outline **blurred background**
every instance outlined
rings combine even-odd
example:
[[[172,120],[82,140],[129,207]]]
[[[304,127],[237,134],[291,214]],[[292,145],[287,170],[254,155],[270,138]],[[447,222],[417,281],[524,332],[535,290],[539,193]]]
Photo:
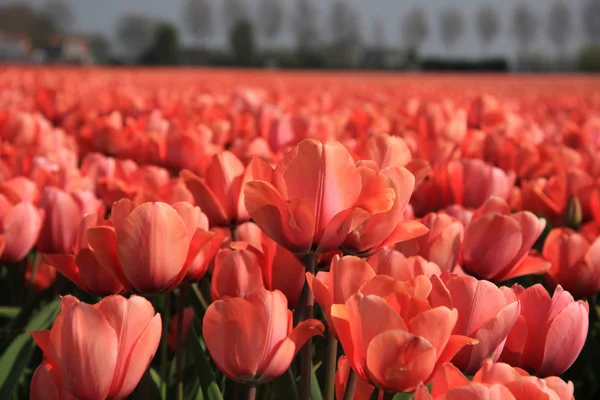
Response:
[[[600,0],[410,0],[134,0],[40,0],[20,1],[0,0],[0,62],[118,65],[181,65],[276,68],[404,70],[534,71],[600,71]]]

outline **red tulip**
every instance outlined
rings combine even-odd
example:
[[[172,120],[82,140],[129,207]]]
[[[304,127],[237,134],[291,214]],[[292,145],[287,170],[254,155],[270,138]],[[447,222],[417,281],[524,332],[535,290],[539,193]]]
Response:
[[[30,400],[77,400],[76,398],[67,392],[61,383],[57,375],[50,362],[44,360],[38,367],[33,374],[30,386]]]
[[[38,261],[36,268],[34,268],[34,262],[28,261],[24,279],[25,286],[33,285],[35,292],[40,292],[50,287],[56,281],[56,269],[42,259]],[[34,272],[36,276],[33,276]]]
[[[407,256],[413,256],[418,255],[437,264],[442,271],[452,271],[458,262],[464,235],[464,228],[462,222],[442,213],[430,213],[420,220],[429,230],[426,234],[417,238],[411,240],[396,244],[394,248]]]
[[[322,323],[314,319],[305,320],[292,330],[292,313],[288,309],[287,300],[281,292],[264,290],[256,292],[245,299],[239,298],[225,298],[212,303],[207,310],[203,322],[203,336],[208,350],[220,370],[231,379],[244,382],[268,382],[283,374],[289,367],[295,355],[309,338],[323,333],[324,327]]]
[[[553,229],[548,235],[544,244],[543,253],[544,258],[552,264],[546,274],[546,278],[552,286],[560,285],[568,291],[578,297],[589,297],[600,291],[600,238],[596,238],[593,242],[589,242],[585,237],[569,229]]]
[[[529,255],[529,251],[544,229],[546,223],[544,219],[537,218],[534,214],[527,211],[511,214],[505,201],[496,197],[491,197],[483,206],[476,211],[470,224],[466,229],[463,246],[463,270],[480,278],[499,282],[522,275],[543,273],[550,267],[549,263],[540,258]]]
[[[98,226],[87,229],[86,238],[89,246],[99,263],[116,277],[127,290],[139,293],[158,293],[173,290],[186,276],[189,267],[204,246],[208,246],[216,234],[205,229],[208,225],[206,218],[199,208],[187,203],[177,203],[172,206],[165,203],[146,203],[136,206],[129,199],[124,199],[114,204],[111,219],[114,226]]]
[[[357,257],[353,256],[346,256],[341,258],[334,255],[329,272],[321,271],[314,276],[310,273],[306,273],[306,278],[315,298],[315,300],[321,307],[325,313],[327,318],[327,324],[333,336],[338,338],[335,326],[332,321],[331,316],[331,309],[334,304],[344,304],[350,296],[357,292],[360,287],[367,281],[376,275],[372,268],[368,263]]]
[[[79,225],[83,217],[89,213],[96,213],[101,212],[102,208],[101,204],[97,199],[92,192],[75,191],[70,194],[54,187],[46,187],[43,192],[40,206],[45,212],[45,218],[39,236],[37,247],[40,252],[45,253],[50,253],[71,254],[76,241]]]
[[[521,314],[508,337],[503,351],[499,360],[516,367],[521,367],[534,374],[541,377],[561,374],[571,366],[581,352],[587,336],[589,307],[587,302],[577,301],[559,285],[551,298],[543,286],[537,284],[526,289],[516,285],[513,289],[515,297],[521,304]]]
[[[155,315],[152,305],[142,297],[132,296],[129,300],[114,294],[93,305],[83,303],[71,296],[62,298],[62,311],[56,319],[51,330],[32,332],[33,338],[41,348],[66,391],[75,398],[90,399],[123,399],[133,391],[149,365],[157,349],[161,334],[161,318],[159,314]]]
[[[343,304],[334,304],[331,308],[331,318],[343,348],[354,371],[359,377],[381,389],[404,392],[413,391],[421,381],[428,381],[439,365],[448,361],[467,344],[473,344],[478,341],[462,336],[451,334],[458,318],[458,310],[444,307],[431,307],[425,298],[429,293],[431,286],[426,277],[417,277],[413,287],[402,284],[389,277],[377,276],[363,286],[360,292],[353,295]],[[386,298],[370,293],[384,293]]]
[[[243,186],[245,182],[252,180],[260,180],[271,181],[272,169],[263,160],[255,159],[246,168],[235,155],[227,150],[213,156],[207,168],[205,178],[201,179],[188,170],[182,171],[181,176],[193,196],[196,203],[204,211],[208,218],[211,226],[228,226],[244,222],[250,219],[244,204]]]
[[[496,400],[573,400],[574,385],[570,382],[566,383],[557,377],[552,377],[541,379],[531,376],[521,369],[515,368],[503,363],[493,363],[488,360],[476,374],[470,382],[457,368],[450,363],[444,364],[435,374],[432,383],[432,390],[431,395],[425,386],[421,384],[415,393],[415,400],[451,399]]]
[[[4,196],[0,193],[0,237],[3,243],[4,251],[0,253],[0,261],[7,262],[16,262],[21,260],[26,257],[33,247],[38,239],[44,218],[44,213],[31,203],[25,202],[20,202],[13,204]]]
[[[35,182],[23,176],[18,176],[0,183],[0,195],[4,195],[7,199],[13,203],[23,202],[30,203],[38,203],[40,196],[40,192]]]
[[[387,248],[383,248],[367,259],[367,261],[378,275],[388,275],[400,281],[404,281],[409,280],[419,275],[424,275],[427,277],[434,275],[438,275],[442,273],[441,269],[436,264],[425,259],[419,256],[406,257],[399,251]]]
[[[273,172],[272,182],[257,180],[247,182],[244,187],[245,205],[250,217],[275,241],[294,253],[306,253],[313,251],[323,253],[337,248],[347,239],[348,235],[372,215],[389,211],[395,203],[396,194],[392,180],[382,173],[371,173],[368,168],[355,166],[351,156],[341,143],[335,142],[322,143],[313,139],[306,139],[288,153]]]
[[[86,233],[87,229],[99,226],[110,226],[110,221],[104,221],[101,215],[95,214],[88,214],[81,220],[74,248],[74,254],[47,254],[43,255],[43,259],[44,263],[54,268],[71,281],[84,290],[90,293],[103,296],[122,292],[124,288],[119,279],[112,275],[111,271],[102,266],[95,254],[89,247],[86,238]]]
[[[215,258],[214,268],[210,286],[211,290],[211,296],[213,300],[218,300],[226,296],[245,298],[254,293],[265,289],[263,279],[261,268],[259,261],[253,252],[247,249],[247,244],[240,242],[231,242],[231,249],[226,248],[219,250]]]
[[[502,291],[494,284],[488,281],[479,281],[475,278],[468,276],[459,276],[445,273],[440,277],[435,276],[431,278],[433,289],[429,299],[433,306],[444,306],[458,309],[458,319],[452,333],[468,336],[478,340],[478,344],[463,349],[452,359],[452,363],[461,370],[473,375],[487,358],[497,361],[502,351],[506,338],[516,322],[520,312],[520,304],[512,299],[506,298]]]

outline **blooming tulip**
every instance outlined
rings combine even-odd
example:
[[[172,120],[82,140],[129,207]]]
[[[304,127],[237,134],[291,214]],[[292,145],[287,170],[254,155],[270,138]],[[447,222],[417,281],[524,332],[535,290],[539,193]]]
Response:
[[[44,263],[54,268],[78,286],[87,292],[103,296],[107,295],[120,293],[124,288],[118,278],[114,277],[109,270],[102,266],[95,254],[89,247],[86,238],[86,233],[87,229],[97,226],[109,226],[110,222],[103,220],[102,216],[95,214],[88,214],[81,221],[74,248],[75,254],[44,254],[43,259]]]
[[[215,234],[204,229],[208,226],[206,218],[199,208],[187,203],[176,203],[172,206],[160,202],[143,204],[136,206],[129,199],[124,199],[114,204],[111,217],[113,226],[98,226],[87,229],[86,238],[89,246],[99,263],[116,277],[127,290],[142,293],[158,293],[172,290],[185,278],[189,267],[204,246],[209,245]]]
[[[596,238],[593,242],[589,242],[585,237],[568,229],[553,229],[548,235],[544,244],[543,257],[552,264],[545,277],[553,287],[559,284],[568,291],[578,297],[590,297],[600,290],[600,238]]]
[[[413,256],[418,255],[437,264],[442,271],[451,271],[457,265],[463,240],[464,232],[463,224],[458,220],[444,214],[429,213],[419,221],[430,230],[426,234],[417,238],[411,240],[396,244],[394,248],[407,256]]]
[[[428,277],[434,275],[438,275],[442,273],[441,269],[435,263],[430,262],[419,256],[406,257],[399,251],[387,248],[383,248],[366,260],[378,275],[388,275],[400,281],[410,280],[418,275],[424,275]]]
[[[161,318],[159,314],[155,315],[153,307],[146,299],[136,296],[126,299],[116,294],[105,298],[95,305],[84,304],[71,296],[62,298],[62,310],[56,319],[51,330],[33,332],[32,336],[43,351],[66,391],[73,397],[92,400],[121,399],[126,397],[134,390],[153,357],[157,349],[161,334]]]
[[[233,242],[230,249],[226,248],[219,250],[215,258],[213,273],[210,286],[212,300],[218,300],[225,296],[245,298],[255,292],[260,291],[265,289],[263,281],[262,271],[257,258],[254,253],[246,248],[246,244],[242,242]]]
[[[259,159],[255,159],[246,168],[237,157],[230,152],[224,151],[213,156],[207,168],[205,178],[201,179],[188,170],[182,171],[181,176],[193,196],[196,203],[208,217],[211,226],[227,226],[244,222],[250,219],[244,204],[243,187],[244,183],[250,180],[261,180],[270,181],[272,170],[265,162]]]
[[[228,297],[212,303],[207,310],[203,322],[203,336],[208,350],[219,369],[231,379],[244,382],[268,382],[283,374],[289,367],[295,355],[305,342],[312,337],[323,333],[324,327],[320,321],[313,319],[304,320],[292,330],[292,313],[287,307],[287,300],[281,292],[262,290],[252,294],[245,299]]]
[[[381,288],[389,286],[384,277],[378,276],[371,281],[371,288],[367,289],[368,281],[359,292],[353,295],[343,304],[334,304],[331,308],[331,317],[340,341],[354,372],[361,378],[383,390],[405,392],[414,390],[421,381],[428,381],[438,366],[448,361],[466,345],[475,343],[478,341],[459,335],[451,335],[458,318],[458,310],[445,307],[431,307],[423,296],[427,296],[429,291],[422,281],[428,282],[426,277],[417,278],[413,294],[405,290],[388,292],[386,298],[368,292],[381,292]]]
[[[512,299],[506,298],[501,290],[494,284],[488,281],[479,281],[475,278],[468,276],[458,276],[445,273],[440,277],[435,276],[431,277],[433,288],[430,298],[431,304],[435,306],[444,306],[458,309],[458,319],[452,333],[468,336],[478,340],[478,344],[463,349],[453,358],[452,363],[465,373],[474,374],[486,359],[490,358],[496,362],[499,357],[507,337],[516,322],[520,312],[520,304]]]
[[[466,229],[463,244],[463,270],[480,278],[498,282],[523,275],[544,273],[551,266],[545,260],[529,255],[529,251],[544,229],[546,220],[537,218],[534,214],[526,211],[511,214],[505,201],[497,197],[491,197],[485,204],[474,213],[472,221]]]
[[[488,360],[476,374],[470,382],[456,367],[449,363],[445,364],[435,373],[432,383],[432,390],[431,395],[425,386],[421,384],[415,393],[415,400],[453,399],[492,400],[573,400],[574,385],[570,382],[566,383],[557,377],[549,377],[545,379],[541,379],[531,376],[521,369],[515,368],[503,363],[493,363]]]
[[[39,236],[37,247],[40,252],[45,253],[51,253],[70,254],[76,241],[79,225],[85,214],[92,213],[99,213],[102,209],[102,205],[92,192],[84,191],[76,191],[68,193],[54,187],[47,187],[43,190],[40,206],[45,212],[45,218]]]
[[[521,314],[508,337],[503,351],[499,360],[514,366],[523,368],[536,375],[542,377],[561,374],[571,366],[581,352],[587,336],[589,307],[587,302],[575,301],[569,292],[564,291],[560,285],[556,286],[552,299],[542,285],[538,284],[526,289],[516,285],[513,289],[515,297],[521,303]]]
[[[44,218],[44,212],[40,210],[32,204],[27,202],[20,202],[13,204],[4,196],[0,193],[0,237],[3,243],[4,251],[0,253],[0,261],[7,262],[14,262],[22,260],[30,251],[38,239]]]
[[[348,152],[341,143],[335,142],[322,143],[313,139],[306,139],[293,148],[275,168],[271,182],[258,180],[247,182],[244,187],[245,205],[250,216],[272,239],[292,252],[303,254],[312,251],[323,253],[337,248],[345,241],[349,234],[364,222],[372,215],[389,211],[395,202],[396,196],[393,181],[382,173],[373,173],[366,167],[357,167]]]

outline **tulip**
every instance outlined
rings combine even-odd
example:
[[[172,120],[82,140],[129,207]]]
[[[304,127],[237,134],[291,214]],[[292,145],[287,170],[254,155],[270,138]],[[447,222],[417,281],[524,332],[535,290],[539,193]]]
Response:
[[[259,261],[253,252],[247,249],[246,243],[241,242],[233,242],[230,249],[225,248],[220,250],[216,255],[213,273],[210,286],[212,300],[218,300],[226,296],[245,298],[254,293],[265,289],[261,268]]]
[[[82,219],[86,214],[93,213],[101,213],[102,208],[101,204],[92,192],[76,191],[69,193],[54,187],[47,187],[43,190],[40,206],[45,212],[45,218],[39,236],[37,247],[40,252],[45,253],[50,253],[71,254],[76,241],[79,225]]]
[[[78,400],[66,391],[56,375],[56,373],[49,361],[45,360],[38,366],[33,375],[30,386],[30,400]]]
[[[27,286],[32,284],[36,293],[43,291],[50,287],[56,281],[56,269],[42,259],[37,261],[37,266],[34,266],[34,262],[28,261],[24,278],[25,285]]]
[[[294,309],[300,296],[305,280],[305,268],[294,254],[278,244],[267,235],[255,224],[251,222],[247,222],[238,226],[236,232],[237,238],[249,244],[248,249],[252,250],[259,260],[265,287],[269,290],[281,290],[288,300],[288,305]]]
[[[66,391],[76,398],[93,400],[122,399],[126,397],[134,390],[150,363],[157,349],[161,334],[161,314],[155,314],[152,305],[142,297],[134,296],[128,299],[115,295],[105,298],[95,305],[84,304],[71,296],[63,297],[61,311],[50,330],[32,332],[32,336],[42,350]]]
[[[86,241],[99,263],[121,282],[125,289],[139,293],[159,293],[174,290],[186,277],[190,264],[194,261],[204,246],[208,246],[216,234],[204,229],[208,227],[206,216],[198,208],[184,202],[171,206],[165,203],[144,203],[138,206],[126,198],[114,204],[111,217],[113,226],[98,226],[86,229]]]
[[[346,391],[347,384],[351,368],[346,356],[341,356],[338,361],[338,368],[335,375],[335,393],[336,399],[344,399],[344,395]],[[358,379],[352,400],[369,400],[375,389],[374,386],[359,378]]]
[[[459,261],[459,257],[464,234],[464,229],[463,225],[460,221],[442,213],[428,213],[420,222],[430,230],[424,235],[411,240],[396,244],[394,248],[407,256],[414,256],[418,255],[438,265],[442,271],[452,271]]]
[[[174,351],[176,351],[178,334],[178,323],[181,316],[178,314],[173,316],[171,320],[170,327],[167,337],[167,342],[170,348]],[[182,334],[182,339],[183,343],[186,340],[189,329],[195,317],[194,311],[192,307],[187,307],[183,309]]]
[[[335,255],[331,263],[330,272],[320,271],[314,277],[311,273],[306,273],[306,278],[317,303],[321,306],[326,315],[327,321],[327,325],[333,335],[337,340],[338,336],[336,330],[331,318],[331,309],[334,304],[343,304],[347,301],[349,297],[356,293],[361,286],[376,275],[371,266],[363,260],[354,256],[346,256],[341,258]]]
[[[463,270],[480,278],[500,282],[512,278],[529,274],[539,274],[544,272],[551,266],[545,260],[529,255],[529,251],[545,228],[545,220],[538,218],[533,214],[527,211],[511,214],[505,201],[497,197],[491,197],[485,204],[474,213],[472,221],[466,229],[463,244]]]
[[[387,212],[393,207],[396,197],[396,193],[393,182],[386,174],[377,173],[366,167],[357,167],[345,147],[340,142],[328,142],[324,144],[314,139],[305,139],[289,152],[273,171],[272,182],[257,180],[247,182],[244,187],[245,205],[250,216],[273,240],[294,253],[305,254],[314,251],[321,253],[336,249],[345,241],[349,234],[357,228],[372,215]]]
[[[193,196],[196,203],[204,211],[208,218],[211,226],[228,226],[248,221],[250,218],[244,204],[243,186],[245,182],[252,180],[271,181],[271,169],[263,160],[255,159],[246,168],[234,154],[228,151],[223,151],[213,156],[207,168],[205,178],[201,179],[188,170],[182,171],[181,176]]]
[[[439,275],[443,272],[436,264],[425,259],[419,256],[406,257],[399,251],[387,248],[383,248],[366,260],[378,275],[388,275],[400,281],[404,281],[409,280],[419,275],[424,275],[427,277],[434,275]]]
[[[44,212],[40,210],[32,204],[27,202],[20,202],[13,204],[0,193],[0,237],[3,244],[4,251],[0,253],[0,261],[5,262],[16,262],[21,260],[26,257],[31,250],[38,239],[44,218]]]
[[[439,277],[435,276],[431,278],[433,289],[429,299],[433,306],[444,306],[458,309],[458,319],[452,333],[471,337],[478,340],[478,344],[463,349],[452,359],[452,363],[462,371],[473,375],[487,358],[497,361],[503,348],[507,337],[519,317],[520,309],[519,303],[510,298],[506,298],[502,291],[494,284],[488,281],[479,281],[475,278],[468,276],[459,276],[445,273]]]
[[[105,296],[122,292],[124,288],[118,278],[113,276],[110,271],[101,265],[95,254],[89,247],[86,238],[86,232],[88,228],[92,228],[96,226],[110,226],[110,221],[104,221],[101,215],[95,214],[88,214],[81,220],[74,248],[75,254],[47,254],[43,255],[43,263],[53,267],[79,287],[89,293]]]
[[[345,304],[334,304],[331,308],[331,318],[343,348],[354,371],[360,378],[381,389],[396,392],[413,392],[420,382],[428,381],[437,367],[453,358],[456,353],[466,345],[475,343],[478,341],[459,335],[451,335],[458,318],[458,310],[445,307],[431,307],[426,299],[431,288],[426,277],[417,277],[413,286],[399,283],[390,277],[379,276],[364,284],[361,290],[350,297]],[[380,296],[384,291],[388,292],[385,298]]]
[[[415,185],[415,178],[406,168],[391,166],[381,170],[374,164],[368,167],[368,163],[362,162],[360,170],[364,182],[374,178],[363,178],[380,173],[388,177],[392,180],[396,196],[393,206],[389,211],[373,215],[351,232],[341,246],[346,253],[355,254],[364,257],[372,254],[383,247],[422,236],[428,232],[427,228],[417,220],[404,220],[404,213]]]
[[[503,351],[499,360],[513,366],[522,368],[538,376],[543,377],[561,374],[571,366],[581,352],[587,336],[589,307],[587,302],[575,301],[569,292],[564,291],[560,285],[556,286],[552,299],[542,285],[538,284],[526,289],[518,285],[513,286],[514,297],[521,303],[521,312],[519,317],[508,337]]]
[[[547,399],[558,400],[573,400],[574,387],[571,381],[567,383],[557,377],[550,377],[542,379],[531,376],[521,369],[515,368],[503,363],[492,363],[489,359],[475,375],[471,381],[466,377],[454,366],[450,363],[446,363],[435,373],[432,383],[432,390],[431,395],[422,383],[415,392],[415,400],[453,399],[492,400],[543,400]]]
[[[40,196],[39,190],[36,183],[27,178],[22,176],[18,176],[0,183],[0,195],[3,195],[13,203],[23,202],[30,203],[38,203]]]
[[[548,235],[544,244],[543,257],[552,264],[546,275],[547,281],[554,287],[560,285],[566,290],[578,297],[589,297],[600,291],[600,238],[596,238],[593,242],[589,242],[584,236],[569,229],[553,229]]]
[[[316,335],[322,335],[324,327],[320,321],[313,319],[305,320],[292,329],[292,313],[288,310],[287,300],[281,292],[264,290],[253,293],[245,299],[239,298],[225,298],[212,303],[207,310],[203,322],[203,336],[208,350],[219,369],[227,376],[236,381],[261,383],[268,382],[282,375],[289,367],[295,355],[307,340]]]

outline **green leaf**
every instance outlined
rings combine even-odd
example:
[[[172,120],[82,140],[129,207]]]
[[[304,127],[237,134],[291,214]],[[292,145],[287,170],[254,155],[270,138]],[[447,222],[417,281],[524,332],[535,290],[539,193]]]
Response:
[[[314,400],[323,400],[323,397],[320,388],[319,383],[317,379],[315,371],[316,371],[316,368],[313,368],[311,372],[311,399]]]
[[[206,394],[205,398],[208,400],[222,400],[222,396],[218,385],[215,381],[215,375],[211,367],[207,356],[201,344],[202,339],[199,335],[194,325],[191,330],[192,336],[191,340],[192,352],[195,362],[196,373],[199,379],[202,388]]]
[[[134,391],[128,398],[132,400],[160,400],[162,399],[160,391],[160,376],[154,369],[150,368],[142,377],[138,385]],[[158,380],[155,378],[158,377]]]
[[[21,307],[5,306],[1,306],[0,309],[0,318],[11,319],[15,318],[21,311]]]
[[[407,393],[397,393],[393,398],[393,400],[410,400],[414,398],[414,394],[409,392]]]
[[[60,307],[60,300],[57,299],[42,308],[29,322],[25,328],[25,332],[20,334],[13,340],[0,357],[0,399],[9,399],[17,386],[21,377],[29,363],[35,349],[36,345],[29,332],[47,329],[51,326]]]

